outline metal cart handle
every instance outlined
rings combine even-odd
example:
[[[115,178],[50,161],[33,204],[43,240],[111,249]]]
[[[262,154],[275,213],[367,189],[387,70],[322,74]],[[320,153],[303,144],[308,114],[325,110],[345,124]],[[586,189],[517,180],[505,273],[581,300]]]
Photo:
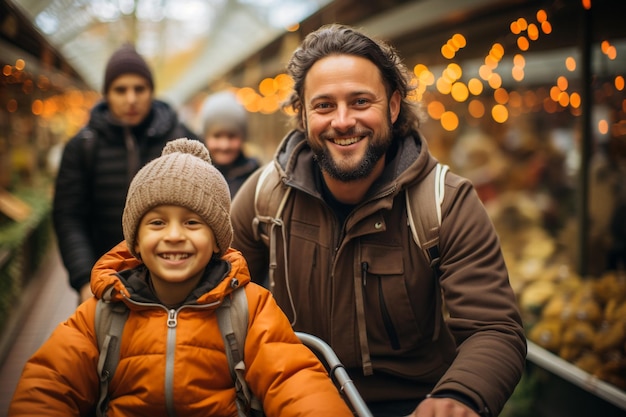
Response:
[[[322,355],[326,361],[329,367],[329,376],[338,383],[341,392],[344,392],[358,416],[363,417],[374,417],[350,378],[347,372],[335,353],[332,349],[326,342],[319,338],[310,334],[301,332],[296,332],[297,336],[303,344],[313,351]]]

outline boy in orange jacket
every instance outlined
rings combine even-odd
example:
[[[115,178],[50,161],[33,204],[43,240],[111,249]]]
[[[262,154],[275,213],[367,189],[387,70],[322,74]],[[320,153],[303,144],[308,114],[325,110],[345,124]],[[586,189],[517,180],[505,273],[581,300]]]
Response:
[[[249,323],[244,350],[247,383],[254,394],[261,399],[266,416],[352,416],[351,412],[314,354],[298,340],[288,321],[267,290],[251,282],[246,261],[239,252],[231,248],[230,197],[228,187],[223,177],[212,164],[208,150],[201,142],[184,139],[178,139],[167,144],[161,156],[140,170],[130,185],[122,220],[125,240],[132,254],[143,262],[139,265],[102,278],[102,287],[112,291],[111,302],[124,302],[130,311],[122,335],[117,370],[110,383],[107,416],[171,415],[186,416],[237,416],[234,385],[216,315],[216,309],[237,288],[243,285],[248,301]],[[97,290],[96,296],[81,304],[70,318],[60,325],[26,364],[9,409],[9,416],[92,416],[99,396],[99,378],[97,370],[99,352],[95,328],[96,299],[103,294]]]

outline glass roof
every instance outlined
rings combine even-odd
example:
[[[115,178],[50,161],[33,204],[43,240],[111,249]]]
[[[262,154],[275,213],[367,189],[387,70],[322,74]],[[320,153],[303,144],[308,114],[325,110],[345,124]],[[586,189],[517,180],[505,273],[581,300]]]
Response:
[[[104,68],[111,53],[124,42],[131,41],[152,66],[154,72],[157,96],[178,105],[250,55],[275,39],[287,30],[328,4],[331,0],[45,0],[11,0],[87,82],[94,90],[101,91]]]

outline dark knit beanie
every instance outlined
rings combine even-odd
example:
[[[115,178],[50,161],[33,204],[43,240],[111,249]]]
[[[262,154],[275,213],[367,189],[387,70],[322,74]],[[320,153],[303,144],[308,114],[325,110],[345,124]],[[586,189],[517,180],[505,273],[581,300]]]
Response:
[[[148,65],[142,56],[137,53],[134,47],[130,44],[125,44],[113,53],[108,62],[105,71],[103,93],[106,94],[112,82],[121,75],[132,73],[143,77],[148,80],[152,90],[154,90],[154,86],[152,73]]]
[[[129,251],[138,258],[135,248],[139,223],[144,215],[153,208],[160,205],[175,205],[185,207],[201,216],[211,228],[216,238],[221,257],[231,245],[233,234],[230,216],[230,195],[229,188],[222,174],[212,165],[209,151],[201,141],[180,138],[167,143],[160,156],[147,164],[136,174],[129,187],[122,219],[123,232]]]
[[[244,139],[246,138],[247,128],[247,113],[245,109],[239,102],[235,94],[229,91],[222,91],[207,97],[203,103],[200,113],[202,122],[203,135],[207,135],[208,131],[216,127],[230,129],[239,132]]]

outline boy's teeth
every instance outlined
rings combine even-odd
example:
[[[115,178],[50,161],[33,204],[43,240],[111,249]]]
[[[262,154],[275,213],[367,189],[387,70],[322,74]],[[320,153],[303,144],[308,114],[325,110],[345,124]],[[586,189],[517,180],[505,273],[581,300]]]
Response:
[[[178,260],[187,258],[189,256],[186,254],[163,254],[162,257],[168,260]]]

